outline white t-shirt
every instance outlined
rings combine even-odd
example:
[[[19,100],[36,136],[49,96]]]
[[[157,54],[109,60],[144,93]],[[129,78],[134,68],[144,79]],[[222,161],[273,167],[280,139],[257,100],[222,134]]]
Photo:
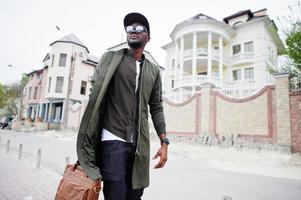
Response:
[[[109,131],[105,129],[103,129],[102,132],[101,141],[105,141],[116,140],[126,142],[125,140],[119,137],[114,135],[114,134]],[[137,61],[136,62],[136,81],[135,92],[137,92],[139,83],[140,68],[141,62]]]

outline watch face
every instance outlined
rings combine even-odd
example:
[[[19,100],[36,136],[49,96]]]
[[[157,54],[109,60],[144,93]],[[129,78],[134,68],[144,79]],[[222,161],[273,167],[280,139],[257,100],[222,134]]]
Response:
[[[163,138],[161,141],[161,143],[165,143],[165,144],[169,145],[169,141],[168,138]]]

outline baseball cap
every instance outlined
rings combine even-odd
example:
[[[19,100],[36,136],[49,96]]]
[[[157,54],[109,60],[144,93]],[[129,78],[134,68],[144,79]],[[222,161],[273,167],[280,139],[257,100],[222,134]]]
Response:
[[[149,24],[147,18],[143,15],[139,13],[135,12],[127,14],[124,18],[124,27],[128,26],[134,23],[139,23],[143,25],[148,30],[148,34],[150,34],[150,29]]]

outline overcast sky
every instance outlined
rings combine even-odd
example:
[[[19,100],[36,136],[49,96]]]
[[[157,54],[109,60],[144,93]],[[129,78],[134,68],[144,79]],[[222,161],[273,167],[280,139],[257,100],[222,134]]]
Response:
[[[287,16],[290,12],[288,5],[296,5],[297,0],[156,0],[109,0],[107,1],[101,0],[5,0],[0,0],[0,83],[5,84],[9,84],[19,80],[22,73],[27,73],[35,69],[43,68],[42,61],[45,56],[50,50],[49,44],[69,33],[74,33],[87,47],[92,55],[100,57],[103,52],[108,48],[125,41],[125,36],[123,26],[123,19],[126,14],[130,12],[139,12],[144,14],[149,20],[151,33],[151,42],[147,45],[146,50],[150,51],[160,65],[165,66],[165,51],[160,47],[172,41],[169,35],[177,24],[197,14],[202,13],[219,20],[238,11],[249,9],[253,11],[267,8],[270,18],[275,20],[280,30],[281,28],[277,20],[277,16]],[[59,26],[62,31],[58,31],[54,26]],[[13,67],[8,67],[8,65],[13,65]]]

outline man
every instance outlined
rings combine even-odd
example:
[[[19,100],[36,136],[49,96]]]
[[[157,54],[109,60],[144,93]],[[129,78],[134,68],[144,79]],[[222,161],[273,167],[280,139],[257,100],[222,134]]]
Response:
[[[124,27],[126,31],[129,49],[124,49],[114,52],[108,52],[103,55],[99,63],[93,76],[94,82],[88,105],[82,119],[78,135],[77,144],[77,151],[79,162],[89,177],[97,182],[99,180],[104,182],[103,192],[106,200],[140,200],[143,194],[143,189],[149,185],[149,172],[150,152],[148,118],[148,105],[151,114],[155,129],[161,141],[161,146],[154,157],[154,159],[160,157],[160,159],[154,168],[163,168],[167,160],[167,153],[169,141],[166,136],[165,122],[162,104],[162,97],[160,72],[159,67],[155,65],[145,58],[143,51],[145,46],[150,39],[150,29],[148,21],[141,13],[130,13],[124,17]]]

